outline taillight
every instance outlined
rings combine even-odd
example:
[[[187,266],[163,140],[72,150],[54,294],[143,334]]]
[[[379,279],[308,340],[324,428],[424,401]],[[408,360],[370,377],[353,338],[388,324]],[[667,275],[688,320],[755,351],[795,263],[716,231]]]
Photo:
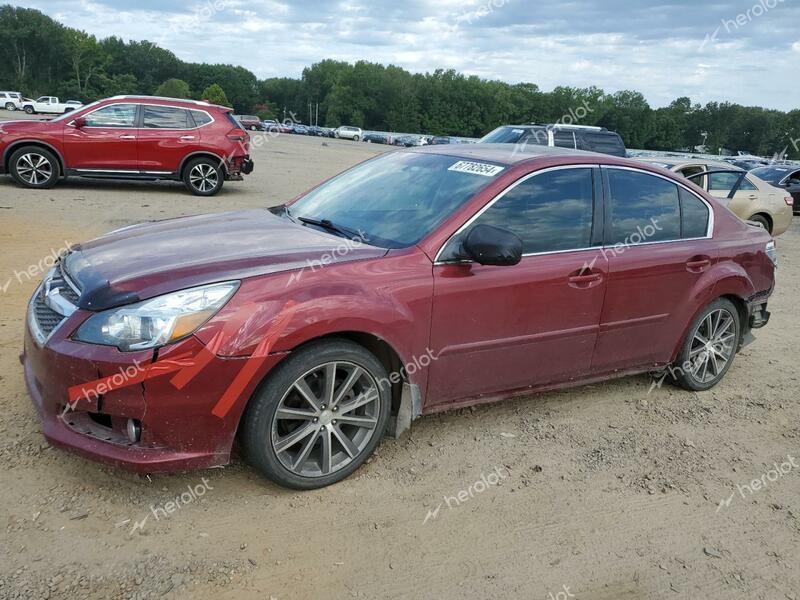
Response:
[[[793,206],[794,202],[794,200],[792,196],[790,195],[786,196],[785,196],[784,200],[788,206]]]
[[[247,132],[241,129],[232,129],[227,133],[226,137],[230,140],[236,142],[244,142],[249,140],[249,136],[248,136]]]
[[[777,268],[777,262],[776,243],[773,239],[772,241],[768,242],[766,246],[766,254]]]

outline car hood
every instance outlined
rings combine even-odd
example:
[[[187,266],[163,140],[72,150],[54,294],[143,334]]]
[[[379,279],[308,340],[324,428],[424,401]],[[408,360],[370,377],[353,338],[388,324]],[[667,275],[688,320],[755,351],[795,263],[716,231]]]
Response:
[[[311,264],[330,264],[384,256],[388,250],[354,242],[281,218],[263,209],[185,217],[123,228],[89,242],[75,246],[65,260],[65,272],[81,291],[78,304],[80,308],[97,311],[115,307],[194,286],[302,268]]]
[[[48,121],[24,120],[0,121],[0,136],[4,133],[12,134],[30,132],[37,132],[54,128],[60,126],[60,123],[56,124]]]

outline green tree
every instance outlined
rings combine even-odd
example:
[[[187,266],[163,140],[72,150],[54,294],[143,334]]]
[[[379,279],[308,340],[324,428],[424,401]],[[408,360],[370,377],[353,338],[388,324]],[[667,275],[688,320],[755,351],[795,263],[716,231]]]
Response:
[[[191,98],[191,94],[189,86],[184,80],[173,78],[165,81],[155,90],[155,95],[158,96],[183,99],[187,99]]]
[[[215,83],[205,88],[201,95],[201,99],[214,104],[225,106],[231,106],[231,105],[222,87]]]

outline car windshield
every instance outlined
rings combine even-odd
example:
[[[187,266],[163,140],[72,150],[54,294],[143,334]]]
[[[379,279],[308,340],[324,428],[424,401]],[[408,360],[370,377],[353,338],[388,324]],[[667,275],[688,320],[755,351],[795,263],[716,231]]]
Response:
[[[517,143],[524,134],[526,130],[522,128],[509,127],[505,126],[494,130],[479,140],[479,143]]]
[[[785,167],[762,167],[751,170],[751,173],[757,177],[763,180],[774,184],[779,182],[793,171],[792,169]]]
[[[289,206],[290,218],[325,221],[340,228],[356,231],[371,245],[389,248],[401,248],[416,244],[503,171],[504,167],[486,162],[466,161],[455,157],[433,154],[399,152],[381,156],[353,168],[316,188]]]

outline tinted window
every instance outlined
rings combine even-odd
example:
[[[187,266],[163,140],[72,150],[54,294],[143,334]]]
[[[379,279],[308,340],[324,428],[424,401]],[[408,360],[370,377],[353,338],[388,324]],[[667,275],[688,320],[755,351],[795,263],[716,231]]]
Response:
[[[512,231],[522,239],[525,254],[585,248],[590,247],[593,209],[593,181],[591,168],[549,171],[532,177],[514,187],[498,200],[477,219],[476,223],[487,224]]]
[[[314,189],[289,207],[292,218],[303,217],[329,220],[333,223],[363,233],[371,244],[391,248],[410,246],[418,242],[467,201],[504,171],[504,167],[483,162],[474,162],[437,154],[389,153],[357,166]]]
[[[681,207],[682,235],[683,238],[697,238],[706,237],[709,219],[709,209],[701,200],[691,193],[679,187]]]
[[[190,110],[191,114],[193,118],[195,125],[198,127],[205,125],[213,121],[211,117],[206,113],[202,111]]]
[[[185,109],[169,107],[151,106],[144,106],[144,116],[143,123],[145,128],[180,129],[186,129],[189,127],[188,120],[188,113]]]
[[[678,239],[681,237],[678,186],[662,178],[639,172],[620,169],[608,169],[608,176],[610,200],[608,210],[608,221],[606,235],[606,244],[652,242]]]
[[[499,127],[488,134],[481,139],[479,143],[518,143],[522,137],[526,132],[526,130],[522,128],[504,127]]]
[[[710,182],[709,190],[716,191],[731,191],[740,177],[740,173],[715,173],[709,176]],[[742,190],[754,190],[758,189],[745,177],[739,189]]]
[[[554,144],[556,147],[569,148],[575,149],[575,138],[573,133],[569,131],[555,131],[554,134]]]
[[[621,139],[617,134],[611,132],[605,133],[582,132],[578,134],[583,140],[586,148],[592,151],[607,154],[624,157],[626,156],[626,150],[624,144]]]
[[[117,104],[104,107],[85,116],[87,127],[129,128],[135,126],[136,114],[137,105],[127,104]]]

